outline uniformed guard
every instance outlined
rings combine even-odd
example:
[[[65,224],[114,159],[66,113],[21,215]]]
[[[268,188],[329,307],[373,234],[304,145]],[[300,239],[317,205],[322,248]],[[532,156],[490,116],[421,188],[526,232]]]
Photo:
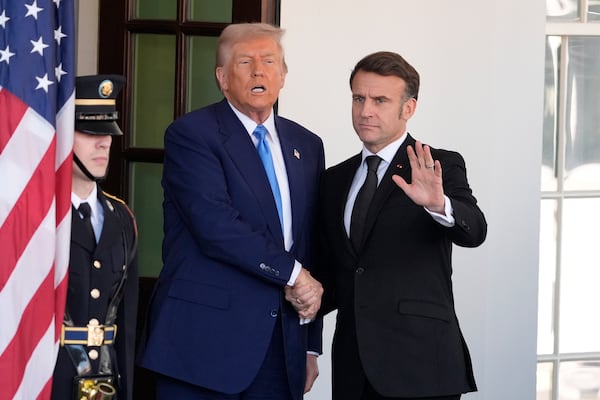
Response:
[[[53,378],[52,399],[59,400],[75,399],[79,400],[106,399],[132,400],[134,352],[138,296],[137,233],[134,215],[123,201],[102,191],[99,184],[107,174],[112,137],[123,135],[117,124],[116,97],[126,80],[120,75],[95,75],[76,78],[75,129],[73,153],[72,194],[72,226],[67,300],[58,356]]]

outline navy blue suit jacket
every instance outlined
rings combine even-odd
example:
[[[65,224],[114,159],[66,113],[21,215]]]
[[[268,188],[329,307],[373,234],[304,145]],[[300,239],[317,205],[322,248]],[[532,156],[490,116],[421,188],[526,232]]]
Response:
[[[313,262],[314,227],[319,176],[324,168],[323,144],[319,137],[292,121],[276,116],[275,120],[288,176],[292,212],[294,245],[289,252],[285,251],[276,207],[265,171],[249,135],[227,102],[223,101],[187,114],[170,125],[165,134],[165,155],[162,185],[164,190],[164,219],[163,266],[152,300],[141,357],[141,365],[162,374],[190,383],[225,393],[240,393],[252,382],[265,356],[278,315],[282,322],[289,381],[295,398],[301,398],[305,379],[306,350],[321,351],[321,322],[300,326],[298,315],[284,297],[283,290],[291,275],[295,258],[309,269]]]

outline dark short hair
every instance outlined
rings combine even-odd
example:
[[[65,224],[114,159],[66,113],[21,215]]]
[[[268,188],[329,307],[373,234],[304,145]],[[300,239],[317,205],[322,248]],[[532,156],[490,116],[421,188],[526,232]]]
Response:
[[[382,51],[367,55],[356,64],[350,76],[349,82],[351,88],[355,74],[360,71],[369,72],[384,76],[397,76],[406,82],[405,99],[412,98],[418,99],[418,95],[420,80],[418,72],[400,55],[393,52]]]

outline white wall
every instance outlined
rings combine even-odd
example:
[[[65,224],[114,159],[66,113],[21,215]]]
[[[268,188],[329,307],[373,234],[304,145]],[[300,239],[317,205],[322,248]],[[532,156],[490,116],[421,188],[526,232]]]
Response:
[[[463,397],[470,400],[535,400],[538,235],[544,59],[544,1],[492,0],[425,1],[421,0],[281,0],[281,26],[287,30],[285,41],[287,61],[290,69],[279,103],[280,114],[298,121],[319,134],[324,140],[328,165],[332,165],[358,152],[361,146],[351,126],[348,78],[353,65],[366,54],[382,49],[399,52],[420,71],[422,84],[416,116],[409,123],[409,132],[431,145],[460,151],[466,159],[470,183],[488,220],[489,231],[486,243],[477,249],[456,248],[454,259],[454,284],[458,316],[471,350],[479,392]],[[330,399],[330,342],[334,321],[330,317],[326,322],[325,353],[320,360],[321,375],[307,400]]]

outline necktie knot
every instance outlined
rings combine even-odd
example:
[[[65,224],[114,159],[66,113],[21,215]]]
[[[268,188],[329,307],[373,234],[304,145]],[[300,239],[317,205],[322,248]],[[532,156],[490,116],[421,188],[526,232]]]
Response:
[[[78,209],[79,213],[83,216],[83,219],[87,219],[90,218],[91,214],[91,208],[88,202],[82,202],[79,207]]]
[[[366,159],[367,167],[368,171],[376,173],[379,165],[382,159],[378,156],[374,155],[366,157]]]
[[[263,126],[265,125],[257,125],[257,126],[253,132],[253,133],[257,138],[259,141],[259,143],[263,141],[267,132],[267,129]]]

